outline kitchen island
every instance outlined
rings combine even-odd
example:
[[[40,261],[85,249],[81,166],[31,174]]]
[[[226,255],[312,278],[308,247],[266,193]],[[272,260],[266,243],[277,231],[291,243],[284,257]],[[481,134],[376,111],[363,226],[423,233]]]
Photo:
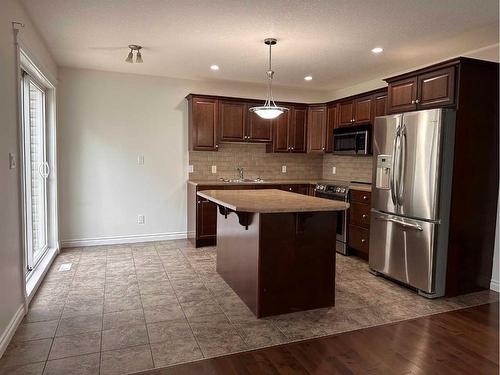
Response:
[[[349,207],[347,203],[308,196],[272,189],[258,190],[218,190],[198,191],[198,195],[218,205],[217,228],[217,271],[257,317],[261,317],[335,305],[335,232],[338,212]]]

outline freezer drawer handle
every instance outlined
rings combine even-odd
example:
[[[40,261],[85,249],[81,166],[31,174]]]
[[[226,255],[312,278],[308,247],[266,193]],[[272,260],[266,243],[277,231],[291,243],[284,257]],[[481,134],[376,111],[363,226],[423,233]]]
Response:
[[[387,221],[392,222],[396,224],[398,224],[406,228],[413,229],[420,231],[423,231],[423,229],[420,225],[416,224],[412,224],[401,221],[394,218],[389,217],[377,216],[376,219],[379,220]]]

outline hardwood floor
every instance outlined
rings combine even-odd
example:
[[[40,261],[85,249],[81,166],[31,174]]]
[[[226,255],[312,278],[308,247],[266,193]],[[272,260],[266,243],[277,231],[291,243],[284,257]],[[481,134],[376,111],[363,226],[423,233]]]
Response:
[[[356,331],[327,337],[283,345],[155,370],[139,373],[143,375],[212,374],[398,374],[499,374],[499,318],[499,303],[492,303],[474,307]]]

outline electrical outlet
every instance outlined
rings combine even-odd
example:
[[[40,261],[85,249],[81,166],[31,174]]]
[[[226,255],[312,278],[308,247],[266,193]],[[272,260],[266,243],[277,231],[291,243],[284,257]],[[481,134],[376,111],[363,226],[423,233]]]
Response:
[[[137,220],[138,224],[145,224],[145,216],[143,215],[138,215],[138,219]]]
[[[336,166],[332,167],[332,174],[336,174],[336,167],[334,167]]]
[[[288,166],[284,165],[282,167],[282,173],[286,173],[287,171],[287,167]]]
[[[218,166],[215,165],[211,166],[211,170],[212,174],[216,174],[217,172],[217,167]]]
[[[11,169],[15,169],[16,167],[16,159],[15,154],[11,153],[9,153],[9,168]]]
[[[188,173],[193,173],[194,171],[194,166],[192,165],[188,165]]]
[[[138,165],[144,165],[144,155],[140,154],[139,156],[138,154],[138,158],[137,161]]]

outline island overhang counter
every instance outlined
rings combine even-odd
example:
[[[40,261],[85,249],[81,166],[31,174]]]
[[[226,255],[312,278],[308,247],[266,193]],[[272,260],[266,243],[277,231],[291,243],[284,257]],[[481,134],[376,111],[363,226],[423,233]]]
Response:
[[[330,306],[335,304],[335,232],[338,212],[349,208],[347,203],[308,196],[272,189],[260,189],[258,190],[218,190],[198,191],[198,195],[209,200],[218,206],[217,228],[217,255],[216,270],[257,317],[261,317]]]

